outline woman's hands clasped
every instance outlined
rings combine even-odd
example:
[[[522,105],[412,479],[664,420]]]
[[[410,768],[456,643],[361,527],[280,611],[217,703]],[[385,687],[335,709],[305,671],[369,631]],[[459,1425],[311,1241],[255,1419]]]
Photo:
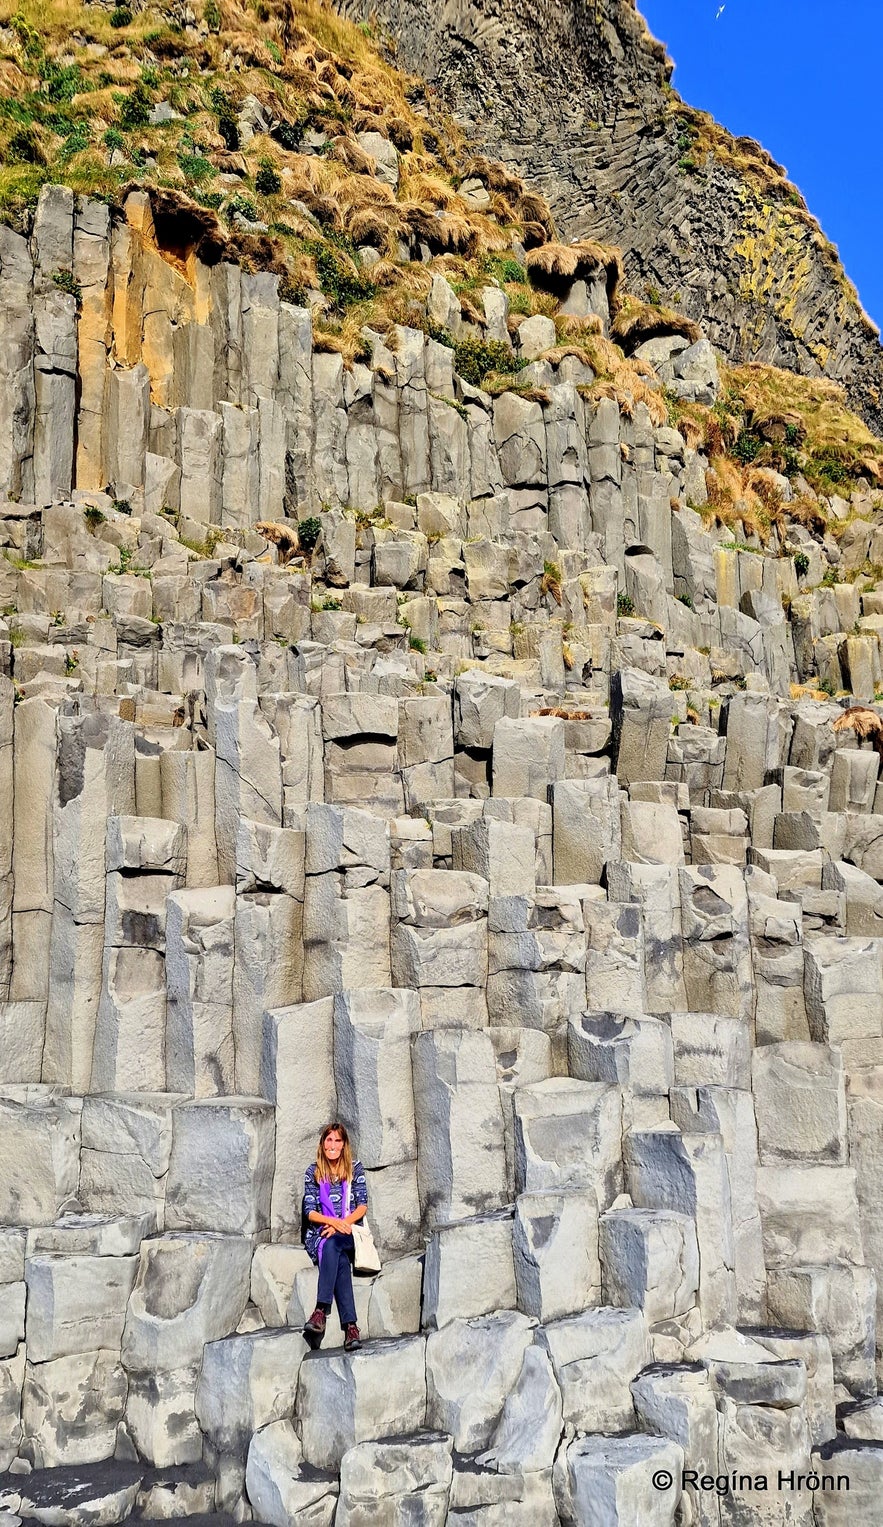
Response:
[[[349,1221],[342,1219],[330,1219],[322,1227],[321,1234],[321,1238],[330,1238],[334,1233],[349,1234],[352,1227]]]

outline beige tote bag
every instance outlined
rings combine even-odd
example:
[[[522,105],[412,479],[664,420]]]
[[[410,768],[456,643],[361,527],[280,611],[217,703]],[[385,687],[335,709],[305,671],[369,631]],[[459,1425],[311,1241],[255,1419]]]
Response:
[[[372,1233],[365,1217],[351,1227],[354,1243],[354,1271],[358,1274],[371,1274],[378,1273],[381,1269],[380,1257],[374,1242]]]

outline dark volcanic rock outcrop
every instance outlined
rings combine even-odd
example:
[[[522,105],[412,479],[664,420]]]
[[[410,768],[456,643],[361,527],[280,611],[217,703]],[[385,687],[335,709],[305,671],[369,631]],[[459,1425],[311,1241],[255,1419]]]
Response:
[[[781,168],[755,142],[732,138],[709,119],[685,106],[669,86],[670,63],[629,0],[450,0],[428,7],[423,0],[339,0],[348,15],[377,16],[397,40],[399,58],[443,92],[472,138],[518,169],[549,197],[563,233],[616,242],[624,248],[627,277],[642,296],[648,289],[702,322],[713,341],[731,358],[763,360],[808,374],[824,374],[845,383],[852,401],[875,430],[883,430],[883,349],[833,249]]]

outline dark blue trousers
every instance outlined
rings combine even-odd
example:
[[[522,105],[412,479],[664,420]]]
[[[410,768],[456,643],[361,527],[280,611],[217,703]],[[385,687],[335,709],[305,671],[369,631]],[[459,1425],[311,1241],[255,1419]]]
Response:
[[[319,1272],[317,1303],[331,1305],[332,1301],[336,1301],[341,1327],[357,1322],[352,1280],[352,1260],[354,1252],[354,1243],[352,1234],[335,1233],[323,1241]]]

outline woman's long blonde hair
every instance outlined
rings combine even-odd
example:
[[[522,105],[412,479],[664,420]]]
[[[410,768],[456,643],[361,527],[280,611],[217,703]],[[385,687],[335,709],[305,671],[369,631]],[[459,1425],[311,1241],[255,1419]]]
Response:
[[[352,1153],[347,1129],[343,1123],[336,1121],[325,1126],[320,1134],[316,1158],[316,1168],[315,1175],[318,1183],[347,1179],[352,1182],[352,1170],[353,1166]],[[324,1146],[327,1138],[331,1133],[339,1133],[343,1141],[343,1149],[335,1170],[325,1154]]]

